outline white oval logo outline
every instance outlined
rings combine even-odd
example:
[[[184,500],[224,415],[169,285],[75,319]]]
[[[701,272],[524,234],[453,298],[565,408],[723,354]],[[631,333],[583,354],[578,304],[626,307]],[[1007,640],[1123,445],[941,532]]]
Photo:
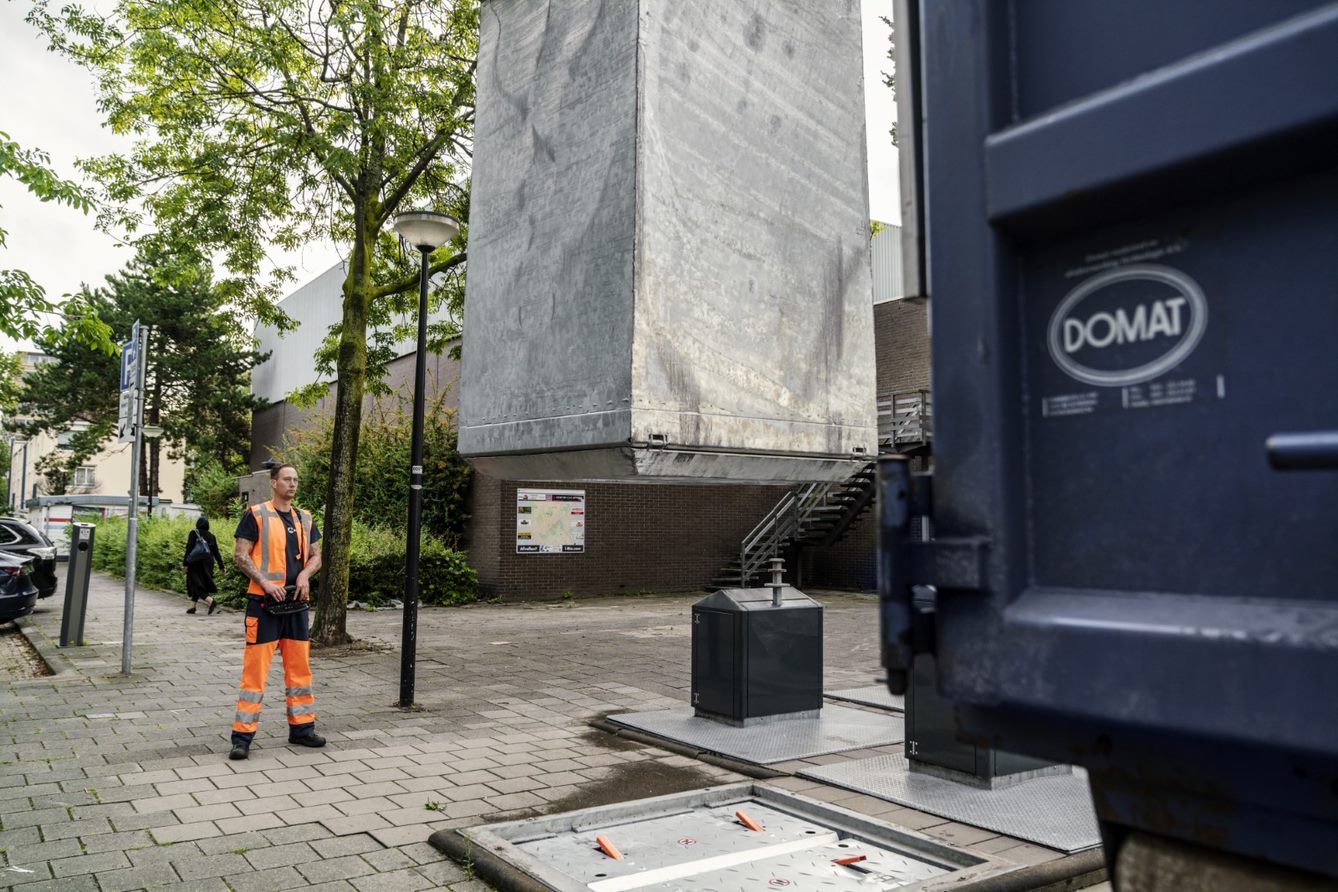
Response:
[[[1048,331],[1048,346],[1053,360],[1068,375],[1082,382],[1102,386],[1125,386],[1145,382],[1172,370],[1187,358],[1197,346],[1206,331],[1208,307],[1205,295],[1191,278],[1179,270],[1155,264],[1141,264],[1106,271],[1086,280],[1064,297],[1052,315]],[[1128,370],[1104,371],[1093,369],[1078,362],[1062,351],[1062,323],[1079,303],[1093,293],[1113,283],[1132,279],[1151,279],[1171,286],[1187,298],[1191,306],[1191,318],[1188,331],[1173,348],[1155,360]]]

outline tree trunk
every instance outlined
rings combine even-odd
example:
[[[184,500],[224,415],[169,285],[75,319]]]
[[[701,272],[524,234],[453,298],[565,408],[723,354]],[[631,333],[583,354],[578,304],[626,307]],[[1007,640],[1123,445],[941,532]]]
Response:
[[[362,219],[359,224],[343,289],[342,330],[336,369],[336,397],[333,421],[332,446],[322,542],[322,564],[319,587],[314,599],[315,615],[310,637],[316,646],[338,645],[351,641],[346,630],[349,564],[353,510],[353,493],[367,365],[366,332],[371,289],[371,258],[375,237]]]

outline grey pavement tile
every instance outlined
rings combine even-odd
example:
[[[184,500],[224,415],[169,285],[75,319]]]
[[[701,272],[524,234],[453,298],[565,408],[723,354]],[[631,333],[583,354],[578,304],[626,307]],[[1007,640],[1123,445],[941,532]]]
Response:
[[[468,876],[462,867],[447,859],[442,859],[432,862],[420,863],[417,868],[418,872],[438,887],[466,880]],[[430,848],[427,844],[417,844]]]
[[[46,879],[29,882],[20,885],[16,884],[15,888],[20,889],[24,892],[97,892],[98,888],[96,881],[92,874],[73,877],[68,877],[57,879]]]
[[[374,783],[348,787],[349,791],[357,798],[366,798],[396,795],[407,791],[393,782]]]
[[[446,856],[428,843],[417,843],[401,847],[399,851],[407,855],[420,865],[446,860]]]
[[[227,878],[228,885],[235,892],[275,892],[279,890],[308,887],[309,883],[292,865],[273,868],[238,874]]]
[[[191,794],[208,791],[215,791],[219,789],[207,778],[191,778],[193,779],[177,780],[170,782],[155,784],[154,789],[159,796],[169,796],[182,793]]]
[[[471,784],[488,783],[498,778],[498,776],[490,771],[477,769],[472,769],[468,771],[464,771],[448,776],[449,781],[454,785],[461,786],[466,786]]]
[[[104,803],[91,805],[75,806],[71,813],[73,819],[82,820],[103,817],[109,818],[126,816],[135,814],[133,804],[128,802]]]
[[[4,825],[6,829],[18,828],[28,826],[46,826],[73,820],[68,809],[60,807],[39,809],[32,809],[24,811],[5,811],[4,816]]]
[[[100,817],[71,821],[57,824],[43,825],[40,830],[45,841],[70,838],[84,838],[113,832],[113,827],[107,818]],[[136,820],[138,817],[130,817],[125,820]]]
[[[140,829],[151,829],[173,825],[180,823],[178,818],[170,811],[157,811],[144,814],[118,816],[111,820],[117,832]]]
[[[347,816],[320,821],[321,825],[337,836],[366,833],[391,826],[387,821],[374,814]]]
[[[133,848],[126,850],[126,854],[134,866],[141,866],[149,864],[169,863],[177,859],[185,859],[204,854],[193,841],[181,843],[167,843],[138,848]]]
[[[355,888],[352,884],[345,880],[339,880],[331,882],[312,885],[307,887],[307,892],[356,892]]]
[[[449,818],[471,817],[486,814],[496,810],[486,800],[476,799],[449,803],[442,813]]]
[[[220,877],[210,877],[153,887],[153,892],[232,892],[226,882]]]
[[[286,826],[284,821],[275,813],[261,813],[232,818],[222,819],[217,822],[219,832],[226,834],[233,834],[251,831],[262,831]]]
[[[26,827],[0,830],[0,848],[7,848],[32,843],[37,843],[42,841],[41,829],[35,825]]]
[[[329,859],[318,860],[302,865],[297,865],[297,869],[310,883],[319,883],[342,879],[348,880],[375,872],[376,868],[357,854]]]
[[[84,836],[79,838],[84,852],[89,854],[106,851],[125,851],[133,847],[152,845],[154,841],[148,832],[143,830],[136,830],[119,833],[109,833]]]
[[[378,851],[383,848],[382,844],[367,834],[356,834],[314,841],[310,845],[322,858],[333,858],[350,855],[358,855]]]
[[[179,882],[179,876],[169,862],[115,870],[97,872],[97,883],[103,892],[123,892]]]
[[[397,827],[393,826],[377,830],[371,831],[371,835],[388,848],[398,848],[411,844],[426,842],[430,835],[440,823],[427,825],[417,824]]]
[[[276,846],[251,848],[244,852],[244,856],[253,868],[260,870],[278,867],[306,864],[321,860],[320,855],[306,842]]]
[[[205,821],[214,821],[241,816],[241,812],[232,803],[218,803],[220,804],[202,805],[185,808],[180,808],[173,810],[179,820],[184,824],[188,824]]]
[[[157,843],[170,843],[187,842],[216,836],[221,832],[213,822],[205,821],[188,824],[179,824],[150,829],[150,832]]]
[[[489,786],[482,784],[473,784],[464,786],[447,788],[441,791],[453,802],[473,800],[496,796],[498,792]]]
[[[334,789],[300,792],[292,795],[293,800],[303,807],[338,803],[348,801],[354,798],[346,789],[340,788],[332,788]]]
[[[123,852],[103,852],[94,854],[77,856],[50,861],[50,866],[54,877],[58,878],[76,876],[82,874],[93,874],[99,871],[131,867],[131,862]]]
[[[155,812],[174,811],[178,809],[194,807],[198,803],[188,794],[178,794],[171,796],[150,796],[135,800],[133,804],[136,812],[140,814],[147,814]]]
[[[78,839],[72,838],[4,847],[4,853],[0,858],[8,859],[8,863],[23,865],[29,862],[43,862],[85,854]],[[0,874],[0,881],[4,880],[4,874]]]
[[[225,789],[214,789],[191,794],[200,805],[210,805],[224,803],[231,803],[235,805],[248,800],[258,798],[249,787],[241,786]]]
[[[352,883],[359,892],[414,892],[431,888],[435,883],[414,868],[376,874],[353,879]]]
[[[396,848],[385,848],[380,850],[364,853],[361,857],[380,872],[387,872],[400,869],[417,866],[418,862],[407,854]]]
[[[394,801],[386,797],[373,797],[366,799],[357,799],[333,804],[335,809],[344,815],[350,817],[375,813],[382,810],[395,807]],[[423,794],[412,794],[419,797]]]
[[[299,807],[297,802],[288,795],[279,795],[240,801],[236,805],[236,809],[230,817],[240,814],[249,815],[255,815],[268,812],[273,813]]]
[[[173,859],[172,863],[184,881],[201,880],[215,877],[230,878],[250,870],[249,865],[242,855],[230,853],[194,856],[183,859]]]

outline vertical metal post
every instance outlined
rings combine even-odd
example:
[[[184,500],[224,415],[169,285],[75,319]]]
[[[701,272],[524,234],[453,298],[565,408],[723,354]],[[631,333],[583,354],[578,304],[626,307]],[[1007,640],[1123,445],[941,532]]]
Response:
[[[147,340],[147,328],[140,332],[139,354],[137,358],[135,408],[133,413],[135,428],[132,450],[128,513],[122,656],[122,674],[130,675],[131,669],[134,601],[137,552],[138,503],[139,474],[143,441],[143,422],[144,392]]]
[[[21,512],[26,504],[27,494],[26,475],[28,460],[28,449],[29,441],[24,439],[21,460],[22,464],[21,473],[21,485],[18,492],[18,507]]]
[[[14,455],[13,450],[15,437],[11,434],[8,438],[8,454],[9,462],[6,473],[6,494],[5,505],[7,511],[13,503],[12,492],[13,488],[12,483],[13,459]]]
[[[421,260],[411,450],[410,487],[408,497],[408,529],[406,551],[405,595],[403,601],[403,618],[400,693],[399,706],[408,708],[414,704],[415,685],[416,633],[418,598],[418,582],[421,530],[426,364],[426,329],[429,258],[430,248],[420,248]]]
[[[781,607],[783,602],[783,568],[784,560],[779,557],[773,557],[770,562],[772,597],[772,607]]]
[[[912,606],[910,577],[905,559],[905,545],[909,539],[911,511],[911,481],[908,458],[901,456],[881,456],[877,463],[879,531],[878,536],[878,584],[880,603],[882,661],[887,673],[889,691],[896,696],[905,694],[912,662]]]

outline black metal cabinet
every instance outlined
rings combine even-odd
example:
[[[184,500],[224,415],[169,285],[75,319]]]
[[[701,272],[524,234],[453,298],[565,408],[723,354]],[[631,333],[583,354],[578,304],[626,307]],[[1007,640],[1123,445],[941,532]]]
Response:
[[[786,587],[780,606],[773,606],[771,589],[728,589],[719,591],[693,605],[692,704],[699,715],[742,723],[753,719],[817,711],[822,704],[822,606],[795,589]]]

